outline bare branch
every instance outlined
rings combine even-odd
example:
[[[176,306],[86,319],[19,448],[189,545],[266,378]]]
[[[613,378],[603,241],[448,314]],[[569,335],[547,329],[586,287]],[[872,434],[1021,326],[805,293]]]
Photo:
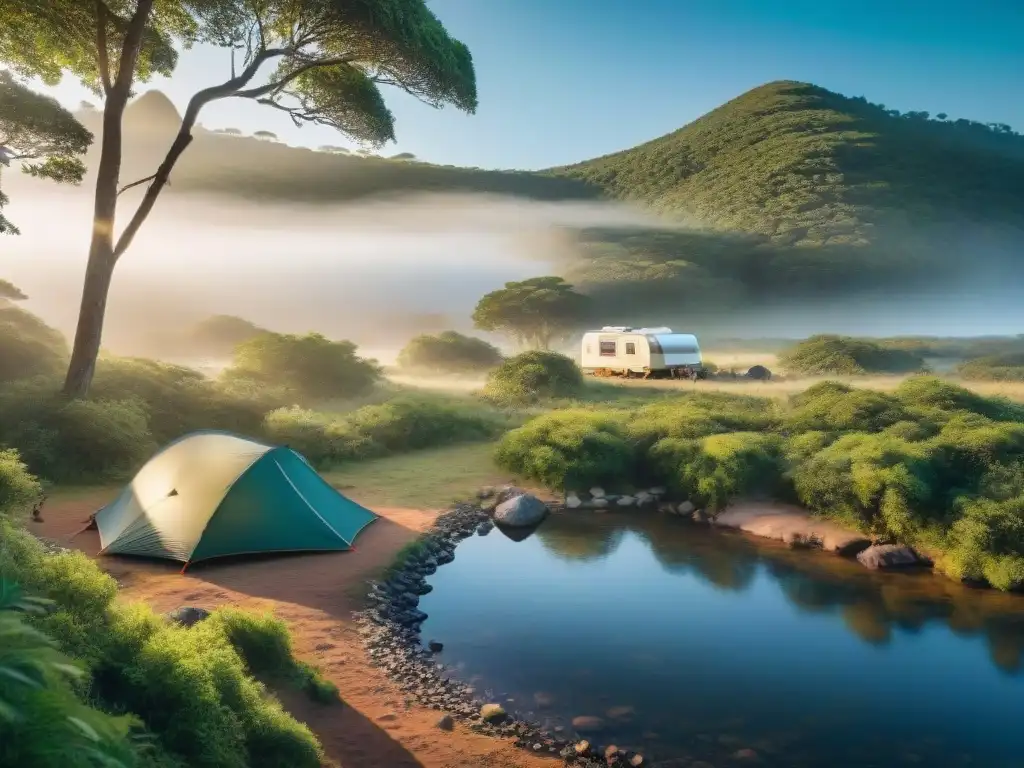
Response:
[[[134,187],[139,186],[143,184],[156,178],[156,174],[152,175],[126,185],[119,190],[116,194],[119,196],[126,191]],[[169,181],[168,184],[169,187]]]
[[[97,62],[101,80],[101,85],[105,96],[109,95],[112,87],[107,33],[107,27],[108,11],[103,0],[96,0],[97,26]]]
[[[300,128],[303,127],[303,121],[309,119],[306,114],[297,108],[289,107],[267,98],[256,99],[259,104],[272,107],[288,114],[295,126]]]

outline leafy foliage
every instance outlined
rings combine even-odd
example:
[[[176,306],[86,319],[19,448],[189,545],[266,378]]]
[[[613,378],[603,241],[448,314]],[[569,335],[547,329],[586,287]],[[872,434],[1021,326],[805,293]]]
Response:
[[[322,399],[351,397],[365,393],[379,380],[381,370],[375,362],[359,358],[356,354],[356,345],[347,341],[332,341],[319,334],[313,333],[302,336],[266,332],[250,339],[237,346],[232,367],[225,372],[226,378],[249,379],[265,386],[280,387],[303,398]]]
[[[11,301],[21,301],[29,298],[20,289],[8,280],[0,279],[0,299]]]
[[[976,358],[968,361],[958,366],[957,373],[966,380],[1016,381],[1024,381],[1024,353],[1010,353]]]
[[[547,398],[574,397],[583,390],[582,374],[575,362],[566,356],[554,352],[531,350],[508,359],[490,373],[483,393],[492,401],[511,405],[528,403]]]
[[[399,366],[403,368],[435,373],[466,373],[484,371],[493,368],[502,362],[503,357],[497,348],[481,339],[466,336],[454,331],[446,331],[435,335],[425,334],[415,337],[400,351],[397,361]]]
[[[858,375],[871,373],[898,374],[922,371],[925,367],[924,360],[914,352],[903,349],[889,347],[873,341],[833,335],[820,335],[810,337],[780,355],[779,361],[788,373],[808,375]]]
[[[585,319],[589,306],[587,298],[577,292],[561,277],[549,276],[509,282],[503,288],[485,295],[478,303],[473,313],[473,323],[479,330],[502,332],[523,345],[548,349],[554,341],[575,333]]]
[[[15,306],[0,302],[0,383],[43,374],[54,374],[67,363],[67,345],[63,336],[34,315]]]
[[[324,755],[309,729],[292,719],[252,674],[272,671],[262,666],[268,659],[251,653],[254,647],[280,645],[281,624],[267,619],[247,621],[235,611],[217,613],[189,630],[169,623],[141,604],[116,603],[116,583],[92,561],[80,553],[46,556],[36,538],[0,519],[0,575],[52,601],[51,611],[32,619],[32,626],[59,640],[61,652],[78,660],[94,704],[104,710],[132,713],[152,737],[152,751],[146,750],[147,764],[164,768],[319,768]],[[273,672],[297,682],[310,680],[316,674],[278,655]],[[36,749],[53,744],[44,741],[46,734],[36,730],[30,734]],[[91,765],[83,755],[69,765]],[[8,743],[0,741],[0,755]]]
[[[885,540],[906,542],[935,556],[939,568],[957,578],[985,581],[1000,589],[1024,589],[1024,407],[998,398],[987,398],[931,376],[906,379],[893,393],[872,392],[832,382],[821,383],[796,396],[781,410],[764,399],[701,392],[671,397],[640,408],[553,411],[505,434],[495,454],[502,467],[555,487],[584,483],[616,484],[626,487],[656,483],[715,511],[740,498],[763,497],[798,501],[812,511]]]
[[[10,72],[0,69],[0,164],[5,165],[12,161],[18,162],[24,173],[40,178],[46,178],[63,183],[79,183],[85,172],[85,165],[80,157],[92,142],[93,136],[74,116],[54,99],[34,92],[15,80]],[[9,201],[0,190],[0,233],[18,234],[18,229],[2,216],[2,208]],[[11,22],[5,6],[0,6],[4,10],[5,26]],[[0,45],[0,58],[3,49]]]
[[[25,596],[15,584],[0,577],[0,636],[4,641],[0,648],[0,761],[6,765],[29,765],[41,768],[129,768],[137,763],[128,735],[135,718],[110,716],[85,704],[76,693],[72,683],[81,677],[83,670],[60,651],[52,639],[26,622],[25,617],[44,614],[51,604],[47,601]]]
[[[423,396],[415,398],[397,398],[382,404],[365,406],[347,414],[320,413],[296,407],[280,409],[267,414],[264,432],[275,442],[289,445],[318,466],[330,466],[345,462],[464,442],[482,441],[497,436],[504,428],[505,424],[492,413],[481,408],[461,407]]]

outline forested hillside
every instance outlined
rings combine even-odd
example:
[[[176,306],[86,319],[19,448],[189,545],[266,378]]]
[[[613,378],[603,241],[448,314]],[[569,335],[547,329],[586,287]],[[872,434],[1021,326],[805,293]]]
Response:
[[[585,162],[541,172],[492,171],[435,165],[410,158],[365,157],[325,147],[318,151],[279,144],[272,135],[245,138],[234,131],[200,131],[173,174],[171,193],[220,192],[251,199],[322,203],[417,192],[501,194],[548,201],[605,198],[633,201],[664,216],[666,230],[578,231],[577,259],[563,264],[560,271],[629,323],[666,314],[776,302],[809,296],[843,296],[870,289],[902,290],[984,274],[1024,277],[1024,140],[1008,126],[895,110],[798,82],[774,82],[751,90],[679,130],[635,148]],[[177,129],[178,116],[167,98],[153,91],[137,100],[126,113],[125,182],[149,175]],[[85,109],[78,115],[89,128],[99,129],[99,114]]]

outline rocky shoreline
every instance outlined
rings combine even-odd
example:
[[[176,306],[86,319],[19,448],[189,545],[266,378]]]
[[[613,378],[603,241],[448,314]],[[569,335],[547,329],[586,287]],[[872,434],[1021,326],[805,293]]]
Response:
[[[487,533],[495,526],[491,518],[493,505],[459,504],[437,518],[432,528],[421,537],[409,556],[391,570],[386,580],[371,583],[368,595],[369,608],[355,614],[361,638],[373,665],[385,671],[406,693],[409,699],[439,712],[438,728],[451,731],[456,721],[467,722],[471,730],[499,737],[514,738],[516,745],[531,752],[562,759],[566,764],[587,768],[618,766],[638,768],[647,764],[642,754],[620,750],[613,745],[601,746],[570,738],[565,733],[548,731],[498,703],[479,698],[473,688],[455,678],[433,655],[442,649],[440,642],[423,646],[421,628],[428,615],[418,609],[419,598],[432,590],[425,578],[455,558],[457,544],[470,536]]]

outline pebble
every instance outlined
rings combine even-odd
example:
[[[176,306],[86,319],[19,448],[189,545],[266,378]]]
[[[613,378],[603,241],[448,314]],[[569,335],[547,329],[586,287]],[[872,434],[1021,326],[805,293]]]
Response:
[[[454,727],[454,719],[450,714],[446,714],[437,722],[437,727],[442,730],[448,731],[452,731]]]

